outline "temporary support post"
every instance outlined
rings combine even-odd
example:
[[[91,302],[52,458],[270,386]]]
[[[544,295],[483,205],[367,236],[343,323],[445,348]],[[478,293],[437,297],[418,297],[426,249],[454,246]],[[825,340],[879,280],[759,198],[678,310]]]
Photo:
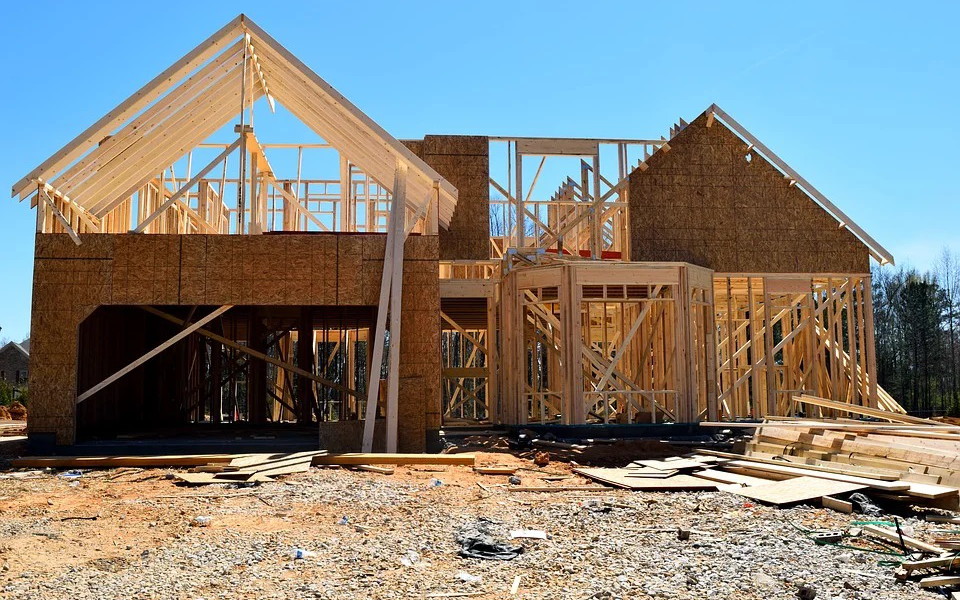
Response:
[[[393,206],[397,208],[391,216],[392,222],[396,220],[391,284],[390,307],[390,335],[386,417],[386,452],[397,453],[398,421],[398,394],[400,359],[403,247],[407,232],[404,220],[406,212],[406,165],[398,166],[398,175],[393,196]]]
[[[394,281],[394,275],[400,273],[397,279],[402,277],[405,208],[402,202],[397,202],[397,192],[402,189],[401,195],[405,196],[407,167],[403,162],[398,161],[395,174],[394,195],[391,205],[390,221],[386,241],[377,317],[374,336],[372,342],[373,349],[369,377],[362,446],[362,452],[372,452],[379,393],[380,372],[382,368],[386,320],[392,294],[392,284],[398,287],[397,298],[402,281]],[[394,336],[391,331],[390,345],[392,355],[394,346],[399,347],[399,336]],[[388,439],[390,427],[390,401],[388,397]],[[392,379],[399,375],[391,370],[388,376]],[[396,413],[392,416],[396,427]],[[397,310],[397,319],[399,319],[399,310]],[[388,396],[390,384],[388,379]],[[394,444],[396,441],[394,430]]]

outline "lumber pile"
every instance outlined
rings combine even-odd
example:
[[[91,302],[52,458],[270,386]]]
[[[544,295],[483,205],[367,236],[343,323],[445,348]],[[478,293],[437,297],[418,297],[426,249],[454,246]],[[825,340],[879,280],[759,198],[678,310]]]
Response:
[[[380,465],[459,465],[472,466],[476,460],[474,454],[401,454],[379,453],[351,453],[337,454],[319,450],[293,453],[278,453],[206,455],[127,456],[102,456],[90,457],[72,456],[28,457],[11,460],[12,466],[18,468],[123,468],[127,467],[148,468],[189,467],[188,471],[176,473],[173,477],[176,481],[192,485],[199,485],[215,483],[260,483],[273,481],[274,477],[307,471],[313,466],[346,466],[381,474],[391,474],[394,469]]]
[[[691,483],[691,478],[712,482],[716,488],[775,505],[814,502],[846,512],[853,508],[842,496],[856,492],[866,493],[869,498],[957,510],[960,506],[960,427],[898,413],[846,404],[804,395],[795,400],[820,412],[843,412],[885,421],[869,421],[846,419],[775,419],[752,425],[756,430],[743,455],[704,450],[687,457],[653,461],[638,461],[623,469],[578,469],[577,473],[605,484],[630,489],[705,489]]]

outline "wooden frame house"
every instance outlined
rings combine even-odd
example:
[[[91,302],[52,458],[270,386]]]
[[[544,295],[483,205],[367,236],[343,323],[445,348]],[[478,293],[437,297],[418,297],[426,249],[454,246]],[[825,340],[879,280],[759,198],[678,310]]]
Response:
[[[624,140],[435,136],[400,143],[249,19],[241,14],[13,185],[13,195],[37,208],[32,344],[30,436],[57,445],[133,432],[264,426],[317,427],[324,447],[343,450],[421,451],[435,445],[440,428],[475,423],[661,423],[791,414],[793,394],[805,392],[858,405],[900,408],[875,382],[869,259],[893,262],[887,251],[715,104],[692,122],[675,124],[668,139]],[[267,140],[260,125],[279,104],[308,129],[310,140]],[[541,191],[556,160],[569,170],[549,196]],[[322,174],[303,167],[315,154]]]

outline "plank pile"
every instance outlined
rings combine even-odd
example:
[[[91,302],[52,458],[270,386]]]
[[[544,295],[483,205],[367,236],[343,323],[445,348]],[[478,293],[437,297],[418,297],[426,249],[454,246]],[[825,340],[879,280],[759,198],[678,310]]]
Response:
[[[380,453],[347,453],[337,454],[319,450],[293,453],[218,455],[115,456],[80,457],[74,456],[33,457],[20,458],[10,461],[14,468],[122,468],[126,467],[147,468],[190,467],[188,471],[176,473],[173,479],[191,485],[218,483],[260,483],[272,481],[278,476],[308,471],[313,466],[346,466],[382,474],[391,474],[393,469],[377,465],[439,464],[472,466],[476,460],[474,454],[402,454]]]
[[[834,509],[850,513],[853,505],[838,496],[862,491],[875,500],[894,501],[954,510],[960,509],[960,427],[898,413],[844,404],[810,396],[800,396],[796,400],[821,414],[843,412],[887,421],[869,421],[846,419],[779,419],[748,425],[757,428],[743,455],[704,450],[690,456],[659,461],[638,461],[623,469],[578,469],[577,473],[606,484],[634,490],[706,489],[704,481],[719,489],[775,505],[815,501]]]

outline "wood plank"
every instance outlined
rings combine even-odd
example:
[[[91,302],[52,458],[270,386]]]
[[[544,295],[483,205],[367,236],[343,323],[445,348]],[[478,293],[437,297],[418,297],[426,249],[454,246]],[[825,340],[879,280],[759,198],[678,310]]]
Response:
[[[667,471],[672,470],[683,470],[703,467],[704,463],[699,461],[688,459],[683,459],[679,460],[637,460],[632,464],[637,464],[654,469]]]
[[[221,484],[225,484],[236,483],[236,480],[224,479],[219,477],[220,474],[212,473],[177,473],[173,477],[178,481],[192,485]],[[271,477],[257,474],[243,481],[262,483],[275,481]]]
[[[752,486],[766,484],[770,483],[770,480],[741,474],[713,469],[705,469],[692,474],[693,476],[721,483],[742,486]]]
[[[797,461],[793,461],[786,457],[770,458],[762,456],[750,455],[745,456],[717,451],[704,450],[697,452],[708,453],[715,456],[723,456],[727,458],[747,460],[764,464],[781,465],[787,465],[812,471],[864,477],[886,481],[900,481],[900,475],[890,472],[885,473],[867,472],[840,465],[820,465]]]
[[[853,511],[853,505],[852,503],[828,496],[823,496],[821,499],[821,504],[824,508],[828,508],[842,513],[851,514]]]
[[[129,467],[152,468],[199,466],[211,464],[229,464],[235,455],[201,454],[197,455],[128,456],[61,456],[16,458],[11,460],[11,467],[20,468],[113,468]]]
[[[395,473],[395,468],[391,466],[387,467],[380,466],[374,465],[357,465],[353,467],[358,470],[372,472],[381,474],[386,475],[391,475]]]
[[[649,478],[627,477],[627,469],[595,468],[575,468],[574,472],[590,479],[609,485],[626,489],[651,491],[666,490],[717,490],[717,483],[688,475],[676,475],[665,478]]]
[[[910,487],[910,483],[884,481],[871,478],[815,471],[794,466],[786,466],[767,464],[760,462],[751,462],[749,457],[745,460],[735,460],[724,465],[724,469],[735,468],[744,468],[750,470],[766,472],[793,477],[806,476],[850,483],[862,484],[874,489],[885,491],[907,491]]]
[[[479,474],[488,475],[512,475],[516,472],[517,468],[513,467],[483,467],[478,466],[473,469]]]
[[[903,544],[909,548],[925,552],[936,554],[942,554],[947,551],[939,546],[933,544],[929,544],[905,535],[901,536],[894,529],[890,528],[873,525],[866,525],[862,527],[863,533],[877,537],[893,543],[899,545],[902,539]]]
[[[960,557],[956,556],[948,556],[912,561],[908,561],[901,564],[901,567],[909,573],[917,570],[930,569],[935,569],[954,570],[960,567]]]
[[[147,361],[196,331],[206,324],[230,310],[233,305],[224,305],[191,324],[167,340],[79,395],[75,401],[78,405],[112,383],[135,369]]]
[[[861,406],[856,406],[842,402],[838,402],[808,395],[800,395],[793,398],[796,403],[802,403],[849,413],[883,419],[894,422],[921,425],[942,426],[943,423],[931,420],[888,411]],[[956,429],[960,429],[959,425]]]
[[[475,462],[475,455],[466,453],[462,454],[401,454],[379,453],[343,453],[339,454],[326,454],[315,456],[313,460],[313,465],[348,465],[381,464],[408,465],[413,464],[422,465],[426,464],[435,465],[456,465],[473,466]]]
[[[296,453],[284,454],[272,457],[266,461],[254,463],[240,468],[235,471],[219,473],[219,476],[224,479],[238,480],[248,480],[256,475],[275,476],[309,471],[315,456],[324,455],[326,451],[308,451]]]
[[[790,479],[756,485],[739,489],[735,493],[749,498],[778,506],[797,503],[821,498],[826,495],[846,493],[866,489],[865,485],[807,477],[798,477]]]
[[[921,588],[942,587],[960,585],[960,576],[942,575],[944,576],[934,576],[921,579],[919,583]]]

